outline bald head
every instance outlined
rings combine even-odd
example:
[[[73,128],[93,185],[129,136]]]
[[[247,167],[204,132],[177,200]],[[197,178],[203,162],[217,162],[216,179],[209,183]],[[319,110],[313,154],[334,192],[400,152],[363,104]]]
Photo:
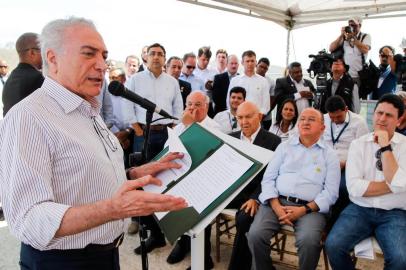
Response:
[[[298,127],[299,129],[299,133],[302,143],[307,141],[309,145],[311,145],[318,141],[321,135],[323,134],[325,126],[324,125],[324,119],[323,115],[320,111],[313,108],[307,108],[300,114]]]
[[[17,39],[16,44],[16,49],[19,56],[20,62],[25,63],[27,63],[33,66],[38,69],[41,69],[42,65],[41,51],[40,48],[39,39],[39,35],[35,33],[28,32],[23,34]]]
[[[249,138],[252,134],[256,132],[260,126],[261,117],[259,109],[254,103],[249,101],[245,101],[238,106],[236,114],[237,118],[237,120],[241,128],[241,130],[244,136]]]
[[[186,109],[193,117],[195,122],[200,122],[204,120],[206,118],[208,110],[209,98],[206,94],[200,91],[195,91],[193,92],[187,96],[186,103]]]

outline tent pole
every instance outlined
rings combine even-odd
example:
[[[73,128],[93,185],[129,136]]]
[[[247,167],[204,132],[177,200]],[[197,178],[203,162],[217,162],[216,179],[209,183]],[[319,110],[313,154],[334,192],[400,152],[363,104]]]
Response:
[[[290,40],[291,28],[288,28],[287,35],[287,40],[286,55],[286,68],[289,64],[290,48]]]

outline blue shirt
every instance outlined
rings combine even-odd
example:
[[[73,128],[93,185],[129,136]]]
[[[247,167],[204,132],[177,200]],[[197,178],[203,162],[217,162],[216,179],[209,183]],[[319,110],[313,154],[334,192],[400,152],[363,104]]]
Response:
[[[163,72],[156,78],[152,72],[147,69],[141,72],[134,74],[126,83],[126,87],[130,90],[156,104],[157,106],[176,118],[181,119],[183,111],[183,102],[178,81],[174,78],[166,73]],[[138,123],[145,124],[146,118],[146,110],[137,105],[134,104],[135,116]],[[153,125],[160,124],[169,124],[175,122],[170,119],[163,119],[153,123]],[[152,119],[155,120],[162,117],[155,112]]]
[[[112,104],[111,95],[108,91],[108,83],[106,79],[105,78],[99,95],[96,97],[101,107],[100,114],[107,126],[109,128],[113,126],[114,122],[113,106]]]
[[[312,146],[308,148],[301,144],[298,136],[295,136],[280,144],[276,150],[273,158],[268,165],[262,181],[262,192],[259,197],[261,203],[267,203],[268,199],[276,198],[280,195],[295,197],[307,201],[315,201],[319,208],[321,213],[327,213],[330,207],[337,200],[340,181],[340,171],[339,160],[333,149],[326,145],[322,139]]]
[[[178,78],[182,80],[190,83],[192,88],[191,90],[193,91],[198,90],[205,90],[204,82],[199,78],[193,74],[192,74],[189,76],[187,76],[183,73],[181,73],[180,77]]]

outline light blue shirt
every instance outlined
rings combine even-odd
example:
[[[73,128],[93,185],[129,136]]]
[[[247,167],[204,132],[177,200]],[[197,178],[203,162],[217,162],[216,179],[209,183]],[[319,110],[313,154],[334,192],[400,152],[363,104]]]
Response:
[[[298,136],[294,136],[287,141],[280,144],[276,150],[273,158],[266,169],[262,182],[262,192],[258,198],[262,203],[266,203],[269,199],[278,197],[279,195],[295,197],[307,201],[315,201],[319,208],[321,213],[327,213],[338,197],[338,193],[340,181],[340,171],[339,160],[333,149],[326,145],[322,139],[312,146],[308,148],[301,144]]]
[[[183,73],[181,73],[180,77],[178,78],[182,80],[190,83],[192,88],[191,90],[193,91],[197,90],[201,90],[201,91],[205,90],[204,83],[202,80],[193,74],[192,74],[189,76],[187,76]]]
[[[152,72],[151,73],[148,69],[135,74],[126,82],[126,86],[129,90],[133,91],[142,97],[147,99],[152,102],[165,111],[180,120],[183,112],[183,102],[178,81],[171,76],[163,72],[156,78]],[[146,110],[137,105],[134,104],[135,116],[138,123],[145,124],[146,118]],[[169,124],[175,122],[170,119],[164,119],[152,123],[153,125],[160,124]],[[153,119],[154,120],[162,117],[154,112]]]
[[[117,96],[111,96],[111,100],[113,105],[114,119],[114,123],[110,130],[114,133],[115,133],[121,130],[132,127],[132,124],[137,122],[137,118],[135,117],[134,108],[134,104],[131,102],[121,97]]]
[[[101,107],[100,114],[106,124],[107,127],[110,128],[113,126],[114,122],[113,106],[112,104],[111,95],[108,91],[108,83],[106,79],[105,78],[100,92],[100,93],[97,97],[97,99]]]

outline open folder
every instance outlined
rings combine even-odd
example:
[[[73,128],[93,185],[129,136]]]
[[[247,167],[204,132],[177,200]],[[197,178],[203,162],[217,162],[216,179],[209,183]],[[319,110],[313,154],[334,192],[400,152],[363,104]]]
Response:
[[[218,206],[242,185],[261,169],[262,163],[252,158],[225,142],[215,135],[198,124],[193,124],[179,136],[180,141],[187,153],[185,153],[185,159],[182,163],[182,167],[189,166],[188,170],[183,172],[180,176],[173,173],[175,179],[165,180],[163,187],[144,187],[146,191],[159,192],[185,198],[188,203],[189,207],[178,211],[156,213],[155,216],[162,230],[165,234],[169,242],[173,243],[180,236],[189,230]],[[168,152],[170,146],[168,146],[154,159],[158,159]],[[190,156],[191,163],[187,163]],[[174,135],[169,134],[170,137]]]

